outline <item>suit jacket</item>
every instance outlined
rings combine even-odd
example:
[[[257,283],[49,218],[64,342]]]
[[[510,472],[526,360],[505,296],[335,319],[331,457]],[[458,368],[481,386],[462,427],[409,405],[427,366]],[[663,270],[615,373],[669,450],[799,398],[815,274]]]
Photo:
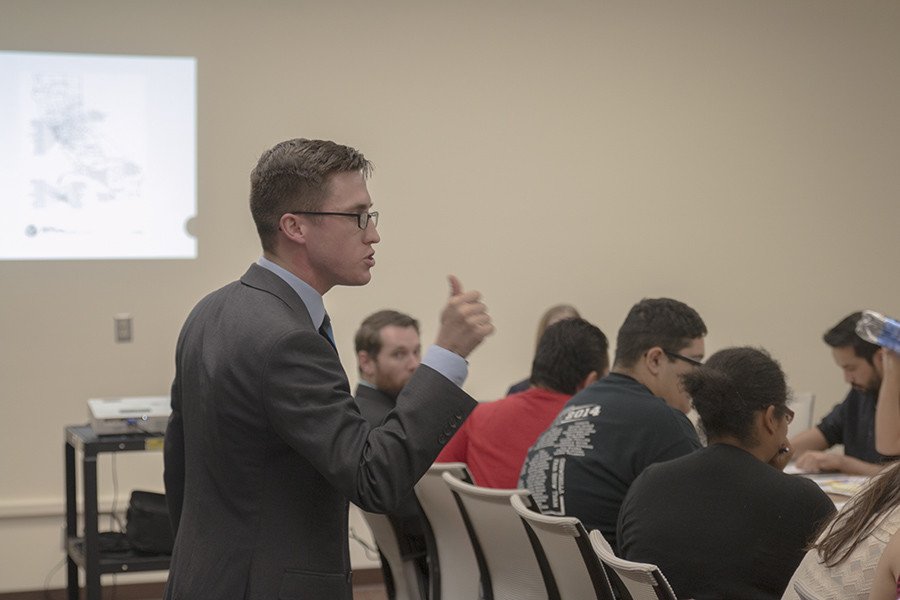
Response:
[[[425,526],[426,519],[414,493],[409,493],[390,513],[391,520],[396,529],[401,547],[401,553],[405,555],[423,550],[425,546]],[[389,412],[394,408],[396,400],[379,390],[365,385],[357,385],[355,396],[360,413],[372,427],[377,427],[382,423]]]
[[[172,388],[172,409],[165,440],[165,486],[176,539],[166,590],[166,599],[352,599],[347,516],[348,500],[371,512],[389,512],[406,496],[474,406],[475,401],[442,375],[421,365],[397,400],[397,407],[380,427],[372,428],[358,412],[336,350],[316,330],[302,301],[286,282],[263,267],[252,265],[242,278],[207,296],[192,310],[180,334],[176,351],[176,373]]]
[[[374,427],[380,425],[386,416],[395,406],[396,400],[379,390],[370,386],[361,384],[356,387],[355,396],[357,405],[362,416]]]

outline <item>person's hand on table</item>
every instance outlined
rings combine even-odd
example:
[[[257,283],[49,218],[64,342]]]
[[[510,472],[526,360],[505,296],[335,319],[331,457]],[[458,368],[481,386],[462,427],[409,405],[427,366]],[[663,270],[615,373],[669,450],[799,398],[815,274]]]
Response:
[[[799,470],[811,472],[819,472],[842,471],[843,455],[833,453],[818,451],[807,451],[797,458],[795,465]]]

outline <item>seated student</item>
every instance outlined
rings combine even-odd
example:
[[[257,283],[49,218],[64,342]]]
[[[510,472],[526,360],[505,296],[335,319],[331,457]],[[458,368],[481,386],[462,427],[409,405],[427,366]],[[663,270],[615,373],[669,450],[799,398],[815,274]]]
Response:
[[[496,401],[479,404],[439,455],[436,462],[466,462],[477,486],[507,489],[516,487],[520,471],[528,449],[554,419],[572,395],[609,372],[608,340],[600,329],[580,318],[569,318],[550,325],[541,336],[533,362],[530,388]]]
[[[553,306],[545,311],[539,322],[537,330],[537,342],[538,344],[547,327],[561,320],[571,318],[580,318],[580,314],[573,306],[566,304],[561,304]],[[514,384],[509,388],[506,394],[508,396],[528,389],[532,383],[529,379],[525,379]]]
[[[879,452],[895,455],[900,454],[900,355],[883,348],[882,357],[883,380],[878,396],[875,429],[875,445]]]
[[[619,555],[628,560],[658,564],[679,598],[710,599],[779,599],[808,546],[824,521],[835,512],[834,504],[813,481],[781,472],[787,461],[787,429],[792,413],[786,405],[788,390],[780,365],[763,351],[751,348],[730,348],[714,353],[702,367],[682,377],[686,391],[691,395],[710,446],[683,457],[649,466],[633,483],[623,503],[618,522]]]
[[[882,352],[879,346],[864,340],[856,334],[855,327],[862,313],[856,312],[846,317],[824,334],[823,339],[830,348],[835,362],[843,371],[845,379],[852,387],[844,401],[834,407],[830,414],[823,419],[819,425],[796,435],[790,440],[797,468],[809,471],[839,471],[850,474],[873,475],[880,471],[887,457],[876,450],[875,433],[876,400],[882,381]],[[825,452],[828,448],[841,443],[845,448],[843,454]]]
[[[894,535],[886,546],[877,566],[868,600],[900,600],[900,536]]]
[[[801,591],[806,592],[806,597],[852,599],[865,600],[869,594],[878,561],[887,543],[900,527],[900,463],[894,462],[851,498],[839,513],[825,525],[813,546],[806,554],[787,587],[782,600],[799,600]]]
[[[354,397],[361,415],[374,427],[380,426],[389,412],[395,408],[398,396],[421,362],[421,347],[418,321],[409,315],[393,310],[388,309],[375,312],[364,319],[355,335],[355,344],[359,373],[359,380]],[[426,552],[426,523],[414,494],[410,492],[388,516],[395,528],[402,559],[414,563],[422,582],[427,582],[429,574]],[[384,569],[386,585],[391,586],[390,569]]]
[[[610,374],[575,394],[528,451],[519,479],[519,487],[530,491],[543,514],[575,516],[590,530],[599,529],[613,549],[617,549],[616,524],[621,503],[632,481],[650,464],[682,456],[701,448],[696,429],[686,415],[690,410],[690,398],[681,385],[680,375],[699,367],[705,351],[704,337],[708,331],[699,314],[691,307],[673,298],[642,299],[631,308],[618,332],[614,364]]]

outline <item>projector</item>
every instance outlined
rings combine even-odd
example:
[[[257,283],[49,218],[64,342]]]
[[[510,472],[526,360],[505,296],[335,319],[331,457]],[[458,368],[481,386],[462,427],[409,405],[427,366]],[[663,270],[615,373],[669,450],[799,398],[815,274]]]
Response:
[[[147,396],[145,397],[134,397],[89,399],[88,404],[90,424],[95,434],[100,435],[115,435],[141,433],[164,434],[170,412],[170,396]]]

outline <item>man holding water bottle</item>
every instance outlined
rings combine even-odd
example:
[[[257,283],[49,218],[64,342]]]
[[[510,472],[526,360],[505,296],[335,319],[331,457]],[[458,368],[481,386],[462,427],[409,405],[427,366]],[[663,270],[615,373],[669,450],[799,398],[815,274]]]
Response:
[[[859,475],[873,475],[879,472],[890,457],[883,455],[875,447],[875,421],[876,405],[883,378],[883,355],[886,351],[878,345],[865,340],[856,333],[856,327],[862,316],[863,312],[855,312],[846,317],[824,334],[823,339],[831,349],[834,360],[844,373],[845,381],[851,385],[851,389],[843,402],[839,404],[816,426],[791,438],[797,468],[811,472],[834,471]],[[844,454],[825,451],[836,444],[844,444]]]

